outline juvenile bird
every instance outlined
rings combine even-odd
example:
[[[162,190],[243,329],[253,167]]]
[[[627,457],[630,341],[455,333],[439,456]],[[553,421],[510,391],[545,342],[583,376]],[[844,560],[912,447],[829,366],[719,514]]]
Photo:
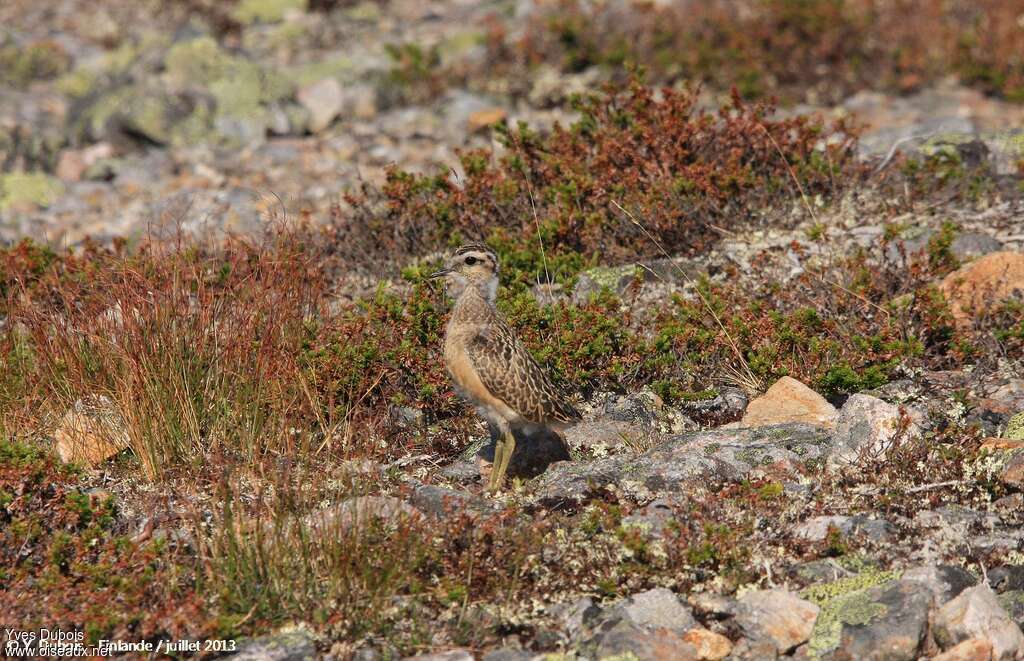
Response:
[[[472,403],[498,433],[489,487],[492,492],[500,489],[516,444],[512,429],[522,429],[528,433],[545,427],[559,432],[580,418],[580,414],[557,389],[495,307],[499,268],[497,256],[490,248],[481,244],[468,244],[457,249],[448,261],[446,267],[432,274],[431,278],[445,278],[449,293],[455,300],[446,329],[443,354],[446,367],[461,395]]]

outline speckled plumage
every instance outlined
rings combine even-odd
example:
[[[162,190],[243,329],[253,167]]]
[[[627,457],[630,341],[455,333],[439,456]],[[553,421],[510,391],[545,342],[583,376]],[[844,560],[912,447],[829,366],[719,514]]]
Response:
[[[519,419],[509,419],[513,423],[554,424],[571,422],[579,418],[579,414],[557,389],[540,366],[494,307],[471,287],[460,297],[453,310],[446,335],[446,356],[464,351],[482,384],[494,397],[503,402],[516,413]],[[468,397],[473,398],[474,393],[468,392]],[[465,389],[465,384],[459,383],[460,388]]]
[[[460,393],[477,407],[481,414],[496,426],[503,437],[511,438],[510,427],[542,426],[561,428],[579,419],[579,414],[552,382],[495,307],[498,267],[497,256],[488,248],[478,243],[458,248],[446,267],[434,276],[445,276],[455,301],[445,333],[444,356],[446,366]],[[503,477],[504,469],[497,457],[494,465],[499,466],[497,482]],[[514,441],[509,440],[509,455],[514,447]],[[498,487],[492,479],[492,488]]]

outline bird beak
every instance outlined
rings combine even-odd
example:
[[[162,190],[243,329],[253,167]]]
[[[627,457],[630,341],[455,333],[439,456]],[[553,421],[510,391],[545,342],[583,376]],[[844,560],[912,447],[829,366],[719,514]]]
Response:
[[[453,270],[450,268],[444,268],[440,270],[433,273],[428,276],[428,279],[435,279],[446,276],[448,274]]]

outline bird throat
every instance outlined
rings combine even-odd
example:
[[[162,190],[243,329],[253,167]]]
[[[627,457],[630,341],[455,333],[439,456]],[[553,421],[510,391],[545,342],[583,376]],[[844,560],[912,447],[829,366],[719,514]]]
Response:
[[[447,285],[448,292],[453,298],[457,300],[461,299],[468,289],[472,289],[482,298],[491,305],[495,304],[497,295],[498,281],[498,277],[492,277],[485,281],[472,280],[460,274],[453,274],[449,279]]]

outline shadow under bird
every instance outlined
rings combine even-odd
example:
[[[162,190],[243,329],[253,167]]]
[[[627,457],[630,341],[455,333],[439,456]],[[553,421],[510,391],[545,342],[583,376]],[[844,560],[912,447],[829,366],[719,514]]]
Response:
[[[483,244],[468,244],[457,249],[448,261],[446,267],[432,274],[430,278],[445,278],[448,292],[455,300],[446,329],[443,354],[445,365],[458,390],[498,432],[489,486],[490,491],[500,490],[516,444],[512,429],[522,429],[528,434],[543,427],[559,432],[579,420],[580,414],[557,388],[495,307],[499,269],[497,255]]]

